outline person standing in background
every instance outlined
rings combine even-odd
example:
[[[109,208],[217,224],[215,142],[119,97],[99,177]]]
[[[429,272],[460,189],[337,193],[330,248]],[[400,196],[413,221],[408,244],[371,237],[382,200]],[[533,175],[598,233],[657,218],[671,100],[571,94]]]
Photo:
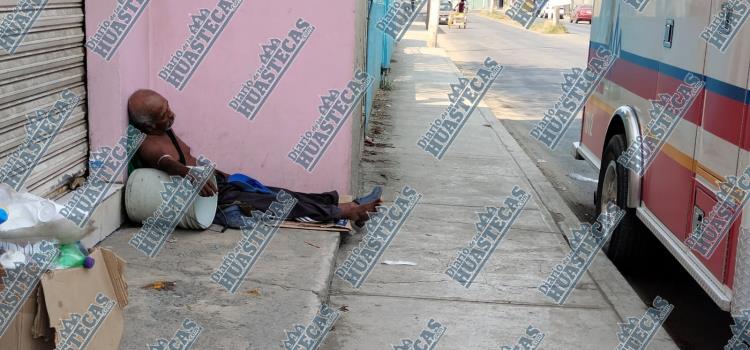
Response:
[[[457,5],[458,13],[464,13],[465,9],[465,0],[461,0]]]

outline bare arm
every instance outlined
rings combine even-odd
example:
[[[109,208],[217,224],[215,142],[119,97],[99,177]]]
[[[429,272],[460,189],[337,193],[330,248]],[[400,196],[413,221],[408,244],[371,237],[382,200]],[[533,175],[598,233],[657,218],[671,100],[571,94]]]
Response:
[[[141,158],[149,167],[161,170],[170,175],[175,175],[183,177],[187,175],[189,171],[189,168],[166,154],[160,147],[151,143],[144,143],[139,150],[139,155]]]
[[[173,158],[156,145],[152,143],[144,143],[139,150],[139,155],[144,162],[150,167],[163,171],[170,175],[174,175],[184,177],[189,174],[189,168]],[[199,195],[206,197],[218,192],[217,188],[211,181],[207,181],[201,190]]]

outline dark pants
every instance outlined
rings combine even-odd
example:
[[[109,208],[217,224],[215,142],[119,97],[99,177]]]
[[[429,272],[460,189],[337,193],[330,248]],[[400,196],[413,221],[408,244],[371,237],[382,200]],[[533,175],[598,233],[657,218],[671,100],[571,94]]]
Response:
[[[297,201],[297,203],[290,213],[287,219],[292,219],[302,217],[308,217],[317,221],[332,221],[339,218],[341,211],[338,207],[339,196],[336,191],[320,193],[300,193],[281,188],[269,187],[275,194],[271,194],[252,192],[244,192],[237,186],[227,183],[225,178],[220,173],[216,177],[219,191],[218,202],[220,208],[235,204],[237,204],[244,208],[263,211],[267,210],[276,199],[276,192],[282,190],[293,196]]]

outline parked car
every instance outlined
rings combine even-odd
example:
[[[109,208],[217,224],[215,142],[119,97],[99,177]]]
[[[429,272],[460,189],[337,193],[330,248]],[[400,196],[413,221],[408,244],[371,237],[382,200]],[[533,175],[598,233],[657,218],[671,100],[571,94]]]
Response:
[[[587,21],[590,25],[592,20],[593,6],[591,5],[578,5],[573,11],[570,17],[570,22],[573,23],[573,22],[578,23],[581,21]]]
[[[439,14],[439,24],[448,24],[449,18],[451,13],[453,9],[451,1],[441,1],[440,5]]]
[[[539,14],[539,17],[544,18],[552,18],[553,10],[555,7],[559,8],[558,11],[559,19],[563,19],[566,13],[566,10],[570,9],[570,0],[549,0]]]
[[[539,14],[538,18],[543,18],[548,19],[546,18],[551,18],[553,11],[554,10],[550,7],[546,6]],[[559,15],[558,19],[564,19],[565,13],[565,8],[563,7],[559,7]]]

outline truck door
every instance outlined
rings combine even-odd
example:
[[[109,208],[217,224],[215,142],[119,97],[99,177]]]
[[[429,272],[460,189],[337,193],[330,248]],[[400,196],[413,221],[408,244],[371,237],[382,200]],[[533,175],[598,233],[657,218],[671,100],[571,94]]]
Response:
[[[693,206],[695,169],[693,160],[696,147],[696,141],[703,108],[703,98],[701,93],[683,116],[647,171],[643,181],[643,200],[646,206],[681,242],[688,237]],[[658,70],[657,94],[674,95],[689,73],[695,74],[701,80],[703,76],[707,43],[698,37],[710,20],[711,1],[703,0],[664,0],[655,2],[650,6],[655,6],[656,16],[663,20],[662,32],[656,34],[661,44],[661,61],[653,64]],[[643,130],[651,119],[648,111],[639,111],[639,117]]]
[[[747,150],[750,149],[747,120],[747,91],[750,66],[750,46],[747,41],[750,36],[750,27],[744,26],[737,34],[728,49],[724,52],[709,44],[706,54],[705,65],[706,86],[695,154],[695,199],[689,230],[693,231],[699,222],[707,218],[717,202],[718,183],[733,175],[739,176],[750,163]],[[692,251],[720,282],[730,285],[729,256],[735,253],[729,249],[736,245],[740,220],[738,219],[710,257],[706,259],[699,253]],[[728,0],[713,0],[711,6],[712,20],[716,14],[728,15]]]

